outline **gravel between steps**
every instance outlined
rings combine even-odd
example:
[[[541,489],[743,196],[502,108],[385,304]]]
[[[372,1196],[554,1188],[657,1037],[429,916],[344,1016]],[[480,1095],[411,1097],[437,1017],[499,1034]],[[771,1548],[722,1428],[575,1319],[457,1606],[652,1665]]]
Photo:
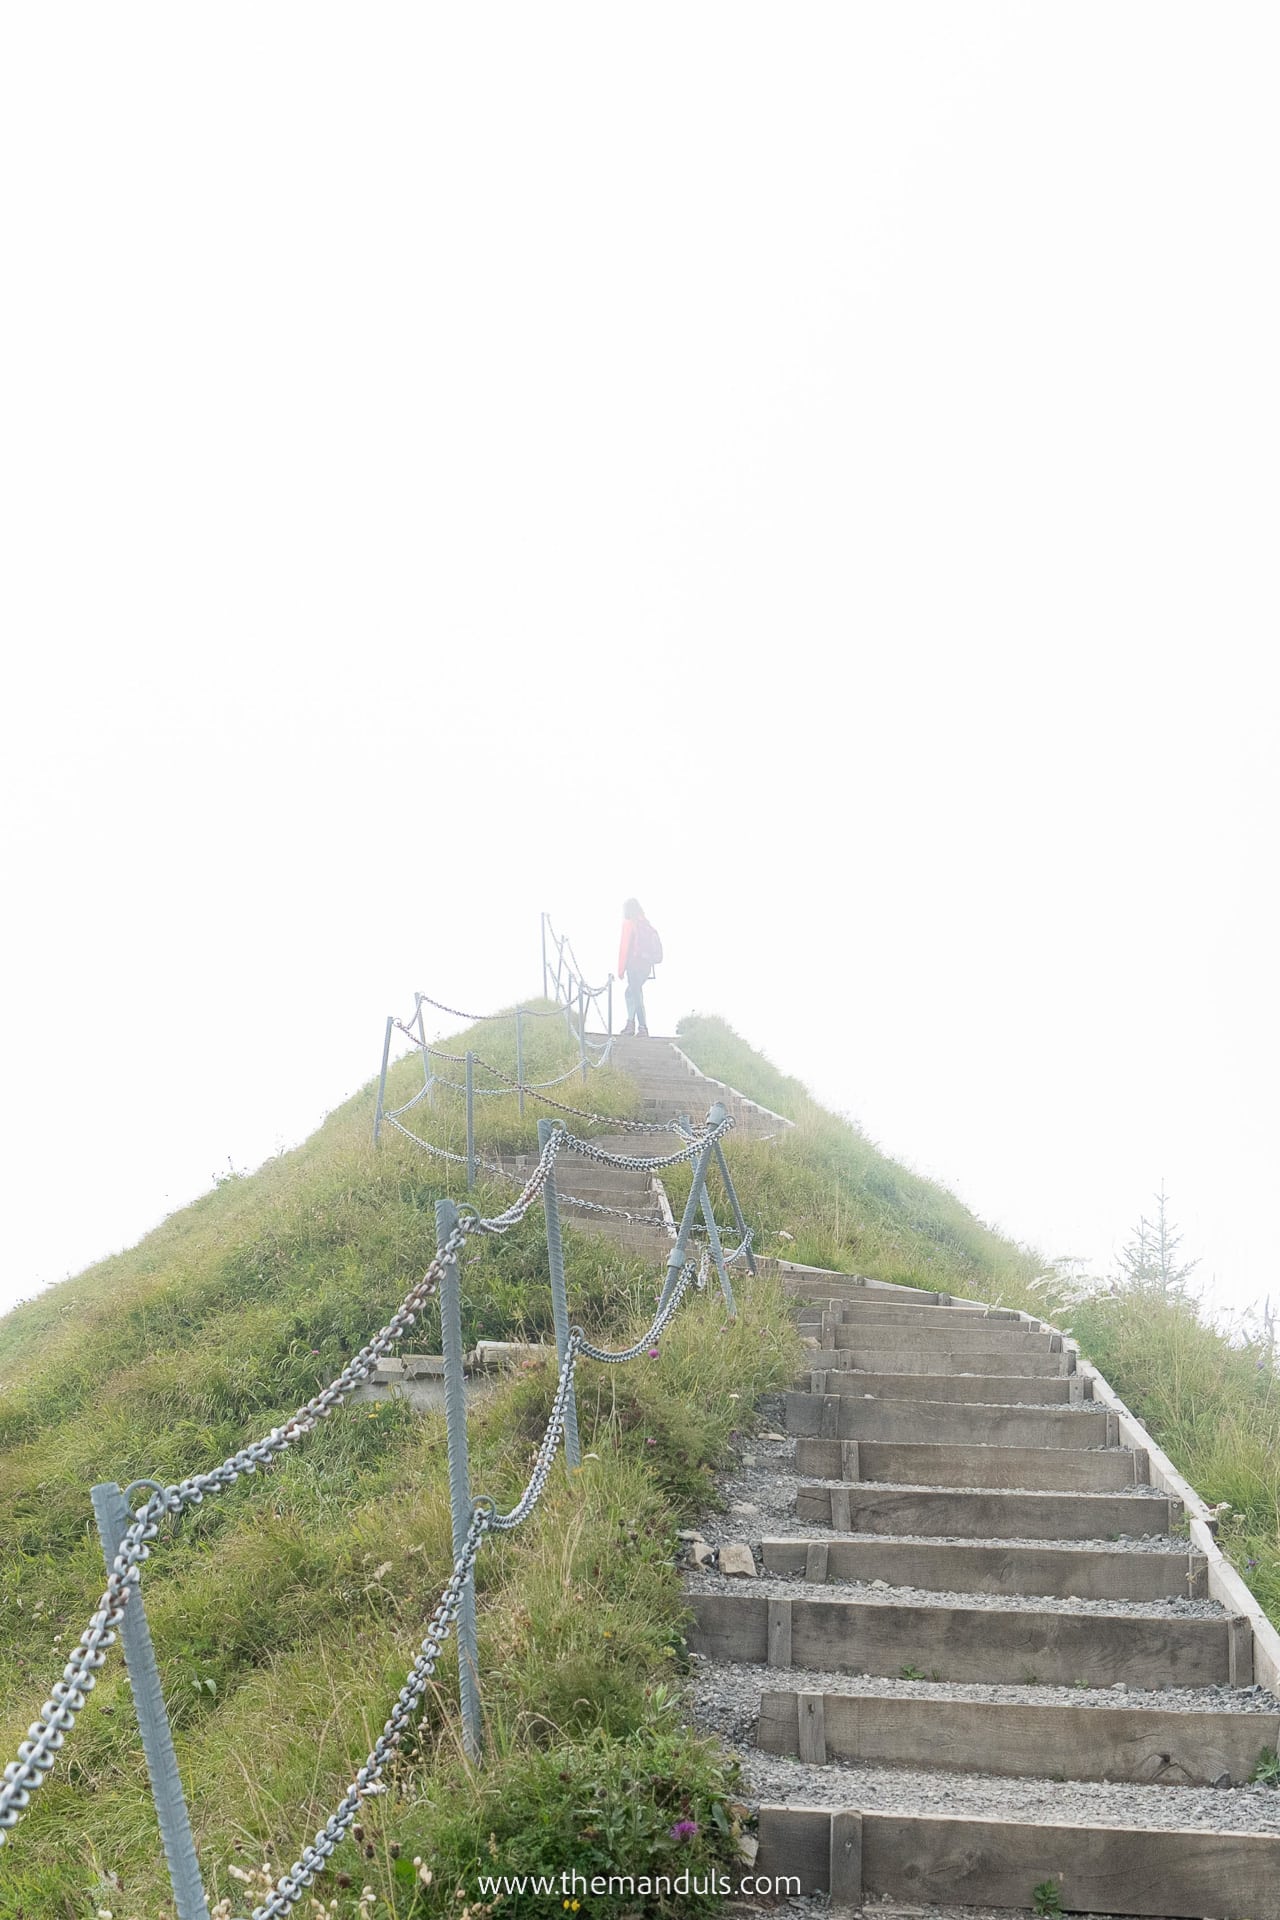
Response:
[[[751,1662],[720,1662],[694,1655],[690,1688],[701,1725],[739,1745],[748,1744],[754,1749],[756,1720],[762,1692],[807,1690],[865,1698],[916,1698],[937,1701],[964,1700],[989,1703],[1109,1708],[1128,1707],[1192,1713],[1233,1711],[1280,1715],[1280,1700],[1261,1686],[1237,1691],[1227,1687],[1141,1689],[1124,1687],[1082,1688],[1045,1685],[911,1681],[839,1671],[771,1667]],[[1276,1805],[1280,1810],[1280,1791],[1271,1790]]]
[[[1222,1711],[1280,1713],[1280,1700],[1262,1688],[1106,1689],[908,1681],[835,1672],[713,1662],[695,1658],[686,1699],[694,1724],[735,1750],[742,1766],[742,1793],[754,1803],[845,1806],[1161,1828],[1195,1828],[1280,1835],[1280,1791],[1259,1784],[1228,1789],[1149,1787],[1126,1783],[1060,1781],[831,1762],[823,1767],[760,1752],[754,1744],[762,1691],[818,1690],[853,1695],[1156,1709],[1195,1713]],[[718,1483],[727,1510],[705,1516],[698,1531],[711,1546],[744,1539],[757,1548],[761,1537],[882,1540],[883,1534],[847,1534],[796,1520],[796,1486],[833,1483],[794,1473],[794,1439],[783,1435],[783,1398],[775,1395],[756,1408],[757,1432],[734,1435],[739,1463]],[[1051,1600],[1023,1595],[954,1595],[909,1588],[875,1588],[866,1583],[814,1583],[770,1573],[739,1581],[691,1568],[685,1575],[686,1590],[785,1593],[934,1606],[952,1601],[993,1608],[1170,1617],[1220,1617],[1223,1609],[1215,1602],[1175,1599],[1159,1602]],[[1001,1544],[1123,1553],[1188,1551],[1186,1541],[1157,1532],[1114,1539],[1011,1539]],[[860,1911],[870,1920],[1011,1920],[1010,1911],[869,1900]],[[827,1896],[813,1895],[779,1902],[774,1910],[808,1920],[833,1914]],[[1158,1489],[1134,1487],[1133,1494],[1159,1500]],[[966,1536],[954,1536],[956,1545],[982,1544]],[[730,1912],[761,1912],[754,1904]]]
[[[1060,1614],[1159,1619],[1218,1619],[1224,1617],[1223,1605],[1213,1600],[1176,1597],[1159,1600],[1095,1599],[1003,1593],[936,1590],[882,1583],[842,1581],[810,1582],[801,1577],[768,1572],[758,1573],[754,1580],[742,1576],[726,1577],[716,1572],[690,1569],[685,1577],[688,1592],[757,1594],[764,1590],[768,1596],[827,1601],[849,1600],[898,1609],[945,1606],[1005,1613],[1017,1611]]]

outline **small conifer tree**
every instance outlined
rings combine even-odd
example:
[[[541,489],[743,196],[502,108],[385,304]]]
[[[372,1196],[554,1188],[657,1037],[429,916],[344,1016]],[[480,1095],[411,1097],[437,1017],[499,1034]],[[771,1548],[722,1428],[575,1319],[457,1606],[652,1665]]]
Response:
[[[1170,1217],[1167,1195],[1162,1181],[1156,1200],[1154,1220],[1141,1216],[1131,1240],[1119,1253],[1118,1262],[1122,1284],[1158,1293],[1167,1299],[1185,1298],[1190,1277],[1199,1261],[1179,1263],[1178,1252],[1183,1238]]]

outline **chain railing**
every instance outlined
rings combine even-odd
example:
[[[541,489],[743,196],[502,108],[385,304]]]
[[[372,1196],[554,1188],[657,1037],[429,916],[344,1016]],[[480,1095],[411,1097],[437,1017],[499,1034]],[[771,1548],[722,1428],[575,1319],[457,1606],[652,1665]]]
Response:
[[[280,1425],[227,1457],[220,1466],[166,1486],[152,1480],[95,1486],[93,1500],[107,1567],[106,1589],[15,1758],[4,1767],[0,1790],[0,1848],[8,1841],[69,1738],[118,1634],[123,1647],[179,1920],[210,1919],[142,1597],[141,1572],[159,1539],[160,1524],[230,1489],[244,1475],[267,1469],[361,1386],[436,1297],[440,1305],[454,1564],[388,1720],[331,1815],[253,1914],[252,1920],[284,1920],[353,1826],[363,1798],[382,1790],[381,1777],[411,1724],[451,1632],[457,1634],[464,1744],[477,1760],[482,1746],[473,1569],[485,1534],[512,1531],[535,1511],[562,1443],[570,1470],[581,1464],[573,1377],[582,1358],[620,1365],[650,1350],[674,1317],[695,1277],[696,1263],[687,1256],[697,1214],[710,1218],[705,1175],[733,1121],[717,1103],[701,1129],[685,1126],[679,1150],[653,1158],[614,1154],[546,1119],[539,1122],[539,1156],[512,1205],[490,1217],[445,1198],[437,1202],[437,1253],[394,1314],[329,1384]],[[470,1497],[458,1257],[471,1235],[502,1235],[521,1221],[540,1198],[544,1207],[558,1368],[556,1391],[528,1482],[513,1508],[502,1514],[491,1497]],[[566,1150],[616,1167],[651,1170],[689,1160],[693,1177],[652,1325],[640,1340],[617,1352],[597,1347],[569,1319],[556,1182],[556,1162]],[[712,1217],[707,1235],[730,1313],[735,1303]],[[144,1486],[151,1495],[129,1515],[128,1495]]]
[[[610,972],[601,986],[593,987],[588,983],[568,937],[555,932],[549,913],[541,914],[543,981],[544,997],[555,1001],[562,1010],[572,1033],[577,1039],[582,1053],[594,1048],[605,1058],[611,1047],[613,1035],[613,995],[614,975]],[[600,1022],[604,1033],[596,1038],[587,1033],[587,1021],[593,1015]]]

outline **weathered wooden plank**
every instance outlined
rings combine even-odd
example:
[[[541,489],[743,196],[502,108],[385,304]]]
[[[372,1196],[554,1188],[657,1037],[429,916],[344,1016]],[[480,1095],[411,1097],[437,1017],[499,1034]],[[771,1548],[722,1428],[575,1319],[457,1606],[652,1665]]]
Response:
[[[897,1678],[905,1666],[946,1681],[1014,1681],[1023,1684],[1111,1686],[1122,1680],[1133,1686],[1202,1686],[1227,1684],[1229,1669],[1227,1622],[1221,1618],[1143,1616],[872,1602],[857,1599],[792,1599],[790,1603],[791,1664],[798,1668],[845,1670]],[[694,1622],[688,1639],[695,1651],[723,1659],[762,1661],[767,1650],[768,1602],[750,1595],[690,1595]]]
[[[1038,1331],[1043,1329],[1043,1322],[1022,1319],[1012,1310],[993,1310],[988,1313],[977,1307],[918,1308],[906,1303],[883,1303],[865,1300],[853,1295],[841,1301],[839,1310],[846,1324],[879,1324],[905,1327],[939,1325],[990,1326],[1002,1329]]]
[[[859,1448],[860,1480],[888,1482],[904,1486],[1075,1491],[1116,1491],[1138,1483],[1134,1476],[1146,1466],[1143,1458],[1123,1450],[1098,1450],[1079,1453],[1060,1448],[1038,1449],[974,1445],[835,1440],[804,1437],[796,1440],[797,1473],[828,1479],[845,1479],[840,1448],[854,1444]]]
[[[1155,1916],[1160,1920],[1248,1914],[1251,1920],[1280,1920],[1280,1837],[1163,1829],[1109,1828],[879,1815],[863,1821],[863,1893],[960,1904],[1030,1907],[1035,1887],[1053,1881],[1065,1911]]]
[[[1280,1715],[1243,1712],[1178,1712],[1142,1707],[1117,1708],[944,1700],[922,1697],[867,1697],[828,1693],[822,1700],[821,1721],[826,1752],[834,1758],[879,1765],[920,1766],[1024,1776],[1088,1780],[1105,1778],[1161,1785],[1211,1785],[1225,1773],[1236,1783],[1249,1779],[1264,1746],[1275,1750],[1280,1739]],[[757,1742],[763,1751],[801,1755],[795,1693],[769,1690],[762,1695]],[[816,1694],[798,1695],[810,1723],[817,1720]]]
[[[798,1486],[796,1512],[800,1521],[859,1533],[936,1536],[969,1539],[1087,1539],[1121,1535],[1168,1534],[1174,1518],[1168,1499],[1134,1494],[1067,1494],[1043,1491],[900,1489],[863,1484],[852,1486]]]
[[[804,1892],[830,1891],[832,1809],[782,1806],[762,1806],[759,1810],[758,1833],[759,1849],[755,1866],[757,1876],[775,1880],[784,1875],[794,1876]]]
[[[795,1740],[795,1745],[784,1750],[793,1751],[806,1763],[826,1765],[828,1752],[825,1734],[825,1695],[819,1691],[780,1696],[790,1702]]]
[[[830,1545],[826,1540],[797,1540],[786,1544],[799,1550],[795,1556],[797,1565],[807,1580],[820,1584],[828,1580]]]
[[[844,1911],[861,1907],[864,1888],[862,1869],[862,1813],[849,1810],[838,1810],[832,1815],[830,1833],[829,1868],[829,1891],[833,1909]]]
[[[1036,1886],[1054,1882],[1064,1911],[1142,1916],[1149,1920],[1200,1920],[1201,1916],[1249,1915],[1252,1920],[1280,1920],[1280,1838],[1271,1835],[1002,1821],[966,1817],[863,1812],[860,1817],[861,1899],[870,1896],[908,1900],[914,1904],[985,1905],[1029,1910]],[[763,1876],[796,1875],[805,1893],[831,1890],[831,1809],[761,1806],[756,1872]]]
[[[1118,1436],[1108,1437],[1112,1418],[1102,1409],[968,1405],[949,1402],[898,1402],[838,1393],[818,1395],[796,1390],[785,1395],[785,1421],[787,1433],[891,1442],[927,1441],[947,1445],[979,1444],[1001,1447],[1091,1449],[1117,1444]]]
[[[907,1350],[922,1351],[1044,1353],[1058,1350],[1054,1344],[1060,1336],[1046,1331],[1034,1331],[1017,1323],[991,1321],[984,1318],[972,1326],[952,1321],[937,1325],[889,1326],[859,1322],[855,1324],[843,1323],[835,1326],[833,1344],[837,1349],[864,1347],[872,1343],[881,1348],[900,1347]]]
[[[816,1301],[824,1305],[833,1297],[861,1297],[923,1305],[939,1305],[949,1302],[950,1296],[891,1283],[869,1285],[859,1277],[834,1273],[823,1269],[796,1270],[793,1266],[783,1266],[779,1271],[779,1277],[785,1290],[801,1299]]]
[[[1233,1615],[1228,1618],[1230,1683],[1234,1687],[1246,1687],[1254,1684],[1254,1637],[1252,1624],[1248,1617],[1243,1615]]]
[[[758,1663],[766,1661],[768,1655],[769,1603],[765,1594],[728,1594],[700,1593],[689,1596],[694,1622],[687,1637],[691,1647],[713,1659]]]
[[[766,1631],[766,1656],[768,1664],[773,1667],[790,1667],[793,1661],[793,1639],[792,1602],[787,1596],[769,1598],[767,1602]]]
[[[921,1400],[965,1404],[1035,1405],[1071,1405],[1073,1382],[1081,1377],[977,1376],[970,1374],[871,1374],[863,1369],[828,1368],[806,1375],[814,1392],[916,1402]]]
[[[828,1352],[835,1356],[834,1365],[840,1365],[842,1356],[848,1355],[847,1364],[852,1369],[880,1374],[899,1373],[966,1373],[980,1376],[1061,1377],[1071,1372],[1074,1355],[1030,1350],[966,1350],[963,1354],[934,1348],[928,1350],[886,1345],[877,1344],[838,1345],[833,1349],[818,1349],[822,1364],[829,1365]]]
[[[886,1581],[889,1585],[955,1592],[1020,1594],[1095,1599],[1151,1600],[1205,1596],[1208,1590],[1205,1557],[1181,1552],[1105,1552],[1099,1550],[898,1540],[820,1542],[792,1536],[761,1541],[766,1569],[812,1581]]]

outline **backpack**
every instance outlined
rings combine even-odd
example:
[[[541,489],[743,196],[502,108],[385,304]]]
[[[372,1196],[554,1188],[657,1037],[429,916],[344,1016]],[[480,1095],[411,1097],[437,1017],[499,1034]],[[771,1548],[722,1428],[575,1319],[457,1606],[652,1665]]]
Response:
[[[634,938],[634,951],[637,961],[650,972],[664,959],[661,939],[655,928],[645,919],[636,923]]]

